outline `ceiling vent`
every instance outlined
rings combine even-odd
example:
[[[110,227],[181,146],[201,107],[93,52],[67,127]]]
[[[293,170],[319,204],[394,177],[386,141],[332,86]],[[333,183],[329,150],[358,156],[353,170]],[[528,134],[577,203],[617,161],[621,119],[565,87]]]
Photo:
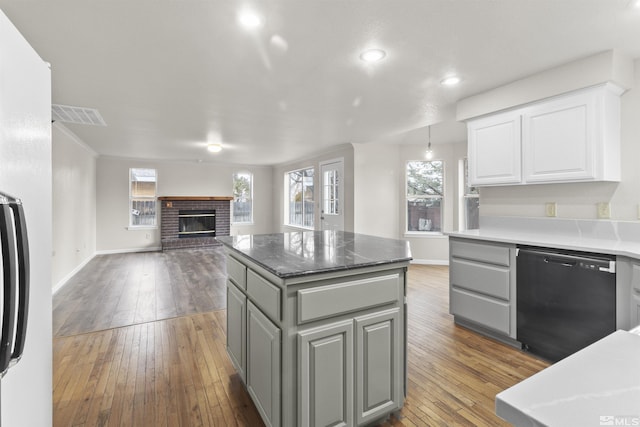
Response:
[[[71,106],[56,104],[52,104],[52,121],[60,121],[66,123],[90,125],[106,126],[106,123],[100,114],[98,110],[89,108]]]

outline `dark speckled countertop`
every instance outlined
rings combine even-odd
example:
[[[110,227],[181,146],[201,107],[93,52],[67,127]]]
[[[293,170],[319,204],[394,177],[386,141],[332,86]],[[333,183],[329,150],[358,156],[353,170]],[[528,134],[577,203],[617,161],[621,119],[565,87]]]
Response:
[[[326,272],[337,271],[398,262],[406,262],[412,259],[408,241],[384,238],[342,231],[301,231],[284,233],[253,235],[223,236],[215,238],[230,249],[244,255],[270,272],[282,278],[286,278]]]

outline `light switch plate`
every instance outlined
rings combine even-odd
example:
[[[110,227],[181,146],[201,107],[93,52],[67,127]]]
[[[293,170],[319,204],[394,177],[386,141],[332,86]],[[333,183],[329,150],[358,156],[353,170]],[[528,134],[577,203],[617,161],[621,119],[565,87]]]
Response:
[[[556,217],[557,215],[557,206],[556,202],[548,202],[545,204],[545,208],[546,216],[549,217]]]
[[[597,204],[597,218],[600,219],[609,219],[611,216],[610,207],[610,203],[608,202],[602,202]]]

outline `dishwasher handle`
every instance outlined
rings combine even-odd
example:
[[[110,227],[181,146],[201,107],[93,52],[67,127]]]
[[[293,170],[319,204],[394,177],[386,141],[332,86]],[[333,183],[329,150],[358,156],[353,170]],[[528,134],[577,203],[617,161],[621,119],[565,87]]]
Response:
[[[576,260],[570,260],[553,256],[545,256],[542,260],[546,263],[557,264],[561,265],[565,267],[574,267],[578,264]]]

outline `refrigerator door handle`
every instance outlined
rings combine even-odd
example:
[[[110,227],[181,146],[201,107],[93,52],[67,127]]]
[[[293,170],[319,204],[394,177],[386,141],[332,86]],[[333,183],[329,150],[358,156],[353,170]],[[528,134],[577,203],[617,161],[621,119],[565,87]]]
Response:
[[[2,255],[3,282],[2,315],[2,323],[0,341],[0,377],[2,377],[9,367],[13,345],[15,323],[16,283],[17,278],[16,273],[15,233],[14,224],[8,199],[0,193],[0,243]]]
[[[17,322],[15,334],[15,342],[13,346],[13,351],[11,355],[10,367],[19,361],[23,353],[26,335],[29,306],[30,276],[29,249],[26,222],[24,211],[22,204],[18,199],[16,202],[11,204],[14,213],[16,237],[18,256],[18,303]]]

